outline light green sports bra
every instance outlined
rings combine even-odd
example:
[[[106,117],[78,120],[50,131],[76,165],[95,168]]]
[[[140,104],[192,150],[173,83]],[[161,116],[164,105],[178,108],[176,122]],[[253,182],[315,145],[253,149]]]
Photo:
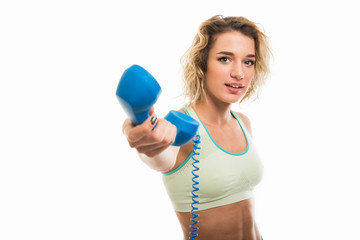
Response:
[[[251,198],[253,194],[252,190],[261,180],[263,173],[263,166],[257,153],[252,143],[251,138],[240,117],[236,113],[231,112],[238,122],[245,136],[247,144],[246,150],[241,153],[231,153],[220,147],[213,139],[204,125],[198,117],[192,108],[184,109],[186,113],[201,123],[198,132],[201,138],[200,149],[196,150],[201,154],[195,157],[200,162],[196,164],[200,168],[196,173],[200,176],[197,178],[199,190],[196,192],[199,196],[196,200],[200,201],[196,205],[199,211],[220,206],[226,205]],[[192,172],[193,168],[192,163],[193,152],[179,167],[168,173],[163,174],[163,181],[168,194],[175,210],[181,212],[190,212],[191,210],[193,184],[192,179]]]

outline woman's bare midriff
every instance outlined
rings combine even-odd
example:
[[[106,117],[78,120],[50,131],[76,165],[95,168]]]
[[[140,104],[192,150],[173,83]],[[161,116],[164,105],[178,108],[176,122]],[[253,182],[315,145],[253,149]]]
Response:
[[[246,200],[223,206],[213,208],[197,212],[200,216],[196,218],[199,222],[196,226],[200,229],[197,231],[198,235],[197,240],[261,240],[261,236],[256,225],[254,217],[253,201],[251,198]],[[191,213],[185,212],[175,212],[180,222],[184,235],[184,239],[189,239],[191,230],[190,225],[192,224],[191,219]]]

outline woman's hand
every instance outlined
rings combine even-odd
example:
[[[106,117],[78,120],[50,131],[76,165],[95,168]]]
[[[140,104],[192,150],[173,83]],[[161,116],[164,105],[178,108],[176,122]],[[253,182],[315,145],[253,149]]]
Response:
[[[154,108],[152,107],[149,113],[150,117],[141,124],[136,126],[134,126],[130,120],[126,119],[123,125],[123,131],[129,143],[130,147],[134,148],[140,153],[144,154],[148,157],[152,158],[158,155],[170,146],[175,140],[176,135],[177,131],[175,126],[168,121],[164,119],[157,119],[157,118],[154,112]]]

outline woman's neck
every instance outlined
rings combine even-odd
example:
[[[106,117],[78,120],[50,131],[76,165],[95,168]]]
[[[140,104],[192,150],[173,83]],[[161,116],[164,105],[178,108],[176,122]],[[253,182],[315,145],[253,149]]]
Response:
[[[231,107],[231,104],[223,103],[225,104],[217,104],[204,100],[203,100],[194,104],[192,107],[197,114],[201,120],[203,122],[212,125],[216,126],[216,125],[220,126],[224,124],[229,123],[233,118],[230,111]]]

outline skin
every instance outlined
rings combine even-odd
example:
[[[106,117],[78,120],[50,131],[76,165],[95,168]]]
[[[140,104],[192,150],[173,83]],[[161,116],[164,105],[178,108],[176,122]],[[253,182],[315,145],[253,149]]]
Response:
[[[243,152],[247,146],[244,134],[235,118],[230,113],[231,105],[240,101],[245,95],[248,90],[254,75],[255,51],[255,44],[254,40],[236,31],[217,34],[214,44],[209,52],[204,82],[206,97],[198,101],[192,107],[206,127],[217,144],[227,151],[235,153]],[[253,198],[231,204],[200,211],[198,219],[199,235],[196,239],[217,240],[261,240],[261,236],[255,223]],[[191,141],[179,149],[170,146],[176,134],[176,128],[164,120],[159,120],[156,128],[152,132],[150,120],[145,122],[143,128],[131,126],[127,119],[124,124],[124,133],[128,138],[130,146],[134,147],[141,153],[151,156],[155,156],[161,152],[173,148],[172,152],[175,153],[176,160],[173,166],[161,172],[169,172],[181,165],[193,150]],[[189,239],[191,213],[185,212],[175,212],[184,233],[184,239]],[[239,113],[246,127],[251,134],[250,120],[243,114]],[[242,86],[238,89],[228,87],[231,85]]]

